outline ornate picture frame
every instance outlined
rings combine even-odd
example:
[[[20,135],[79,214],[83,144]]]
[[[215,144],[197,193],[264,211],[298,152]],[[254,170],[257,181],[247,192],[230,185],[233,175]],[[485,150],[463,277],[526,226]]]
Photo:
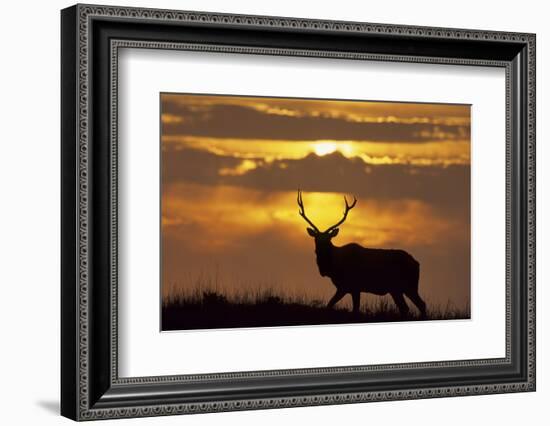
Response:
[[[62,172],[61,393],[61,414],[74,420],[86,420],[364,402],[529,391],[535,391],[535,34],[517,33],[271,17],[85,5],[77,5],[61,11],[62,87],[61,157]],[[506,336],[504,357],[463,360],[290,369],[142,377],[119,377],[118,337],[118,173],[117,126],[118,54],[121,48],[177,50],[414,63],[487,66],[506,70],[506,165],[506,230]]]

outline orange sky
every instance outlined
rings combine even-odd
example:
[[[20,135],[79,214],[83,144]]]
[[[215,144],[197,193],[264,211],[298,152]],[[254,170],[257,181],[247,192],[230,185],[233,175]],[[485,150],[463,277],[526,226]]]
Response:
[[[461,308],[469,304],[470,244],[470,106],[458,105],[342,101],[197,95],[161,94],[162,200],[162,287],[164,297],[191,290],[199,283],[206,285],[215,284],[220,291],[235,292],[270,288],[279,292],[327,300],[335,290],[329,279],[319,275],[315,261],[313,240],[305,233],[306,224],[298,214],[295,191],[302,188],[308,215],[322,229],[341,218],[344,194],[355,195],[359,202],[334,240],[335,245],[357,242],[367,247],[401,248],[410,252],[421,264],[420,294],[433,303],[443,305],[449,302]]]

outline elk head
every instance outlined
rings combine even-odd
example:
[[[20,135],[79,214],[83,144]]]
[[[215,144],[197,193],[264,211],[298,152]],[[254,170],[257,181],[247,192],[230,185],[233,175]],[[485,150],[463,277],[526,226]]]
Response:
[[[333,247],[331,240],[333,238],[338,234],[340,225],[345,221],[350,210],[355,207],[357,200],[354,196],[353,203],[349,204],[346,197],[344,195],[345,209],[342,219],[334,225],[331,226],[324,231],[320,231],[317,227],[306,215],[303,203],[301,190],[298,191],[297,201],[299,208],[299,214],[311,227],[307,227],[307,233],[315,239],[315,250],[317,257],[317,262],[321,276],[326,276],[329,274],[331,265],[331,251]]]

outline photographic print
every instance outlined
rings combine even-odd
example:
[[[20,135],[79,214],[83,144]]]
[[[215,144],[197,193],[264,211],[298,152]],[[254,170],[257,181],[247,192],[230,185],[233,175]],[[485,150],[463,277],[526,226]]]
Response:
[[[160,93],[161,121],[161,331],[179,330],[470,319],[470,105],[172,93]]]

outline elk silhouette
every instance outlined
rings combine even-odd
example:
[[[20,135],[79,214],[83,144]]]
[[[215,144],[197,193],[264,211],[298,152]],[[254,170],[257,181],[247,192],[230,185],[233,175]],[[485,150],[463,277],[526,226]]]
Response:
[[[350,205],[344,195],[345,207],[343,218],[322,233],[306,215],[302,198],[302,194],[299,190],[297,200],[300,215],[311,227],[307,227],[307,232],[315,241],[316,260],[320,274],[324,277],[329,277],[336,288],[336,292],[327,305],[330,309],[348,293],[352,296],[354,314],[359,311],[361,292],[372,293],[378,295],[390,294],[403,317],[410,311],[404,298],[404,294],[417,306],[423,319],[426,315],[426,305],[418,293],[419,271],[419,264],[407,251],[396,249],[382,249],[366,248],[353,242],[340,247],[333,245],[331,240],[338,235],[340,225],[344,223],[350,210],[354,208],[357,202],[356,197]]]

